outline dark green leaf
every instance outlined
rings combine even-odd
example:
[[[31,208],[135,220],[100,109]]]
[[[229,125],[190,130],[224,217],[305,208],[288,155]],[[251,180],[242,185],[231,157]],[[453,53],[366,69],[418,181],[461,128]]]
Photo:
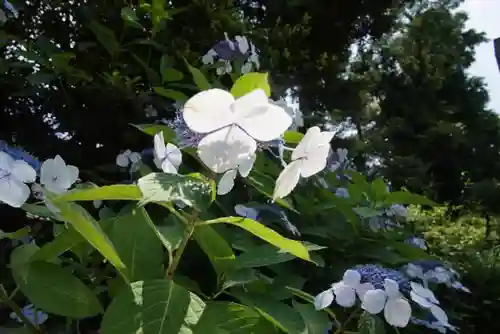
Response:
[[[187,101],[188,97],[183,93],[179,91],[174,90],[161,87],[153,87],[153,90],[159,95],[170,99],[174,101],[179,101],[183,102]]]
[[[90,22],[89,27],[95,35],[98,40],[101,44],[108,52],[111,56],[115,56],[120,50],[120,45],[113,31],[105,26],[94,20]]]
[[[161,131],[163,134],[166,143],[170,142],[171,143],[177,143],[175,131],[169,127],[165,125],[151,124],[140,124],[138,125],[131,125],[143,132],[149,135],[153,136]]]
[[[207,90],[213,87],[211,85],[208,81],[203,73],[198,69],[192,66],[186,61],[185,62],[189,71],[191,74],[193,78],[193,80],[196,85],[201,91],[206,90]]]
[[[128,7],[124,7],[121,11],[121,16],[123,20],[132,26],[141,29],[143,29],[142,25],[138,22],[138,18],[136,13],[132,8]]]
[[[227,242],[210,226],[205,225],[196,227],[194,234],[195,239],[203,250],[207,255],[219,277],[225,272],[233,268],[235,256],[231,248]]]
[[[303,304],[293,301],[293,307],[299,312],[303,319],[306,325],[307,329],[307,334],[325,334],[331,328],[332,324],[329,319],[327,314],[324,312],[318,312],[312,304]]]
[[[241,268],[243,269],[235,270],[231,271],[226,274],[224,279],[223,288],[226,289],[233,286],[237,286],[249,283],[254,281],[258,279],[254,270],[250,268]]]
[[[384,204],[392,204],[413,205],[425,205],[432,206],[436,205],[436,203],[421,195],[415,194],[405,191],[398,191],[389,193],[385,199]]]
[[[385,329],[383,321],[376,315],[372,315],[364,311],[358,321],[358,326],[359,334],[385,334]]]

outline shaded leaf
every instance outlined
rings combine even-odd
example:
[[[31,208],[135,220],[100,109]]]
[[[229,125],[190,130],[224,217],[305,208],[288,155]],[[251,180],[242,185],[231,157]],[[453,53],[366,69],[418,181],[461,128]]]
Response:
[[[216,272],[219,278],[224,272],[229,270],[233,267],[233,263],[235,259],[235,256],[229,244],[210,226],[204,225],[206,226],[197,226],[194,233],[195,239],[203,250],[206,253]]]
[[[211,85],[208,81],[203,73],[198,69],[192,66],[185,60],[186,65],[193,78],[193,80],[196,85],[201,91],[206,90],[207,90],[213,87]]]
[[[293,307],[299,312],[305,323],[307,328],[307,334],[324,334],[332,327],[332,323],[330,321],[326,312],[319,312],[314,308],[313,304],[303,304],[293,301]]]

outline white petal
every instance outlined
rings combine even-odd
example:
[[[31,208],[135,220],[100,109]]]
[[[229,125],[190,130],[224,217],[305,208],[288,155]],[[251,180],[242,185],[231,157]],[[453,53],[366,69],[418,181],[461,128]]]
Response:
[[[131,157],[129,156],[133,153],[132,152],[130,149],[126,149],[123,153],[126,157]]]
[[[321,132],[320,128],[316,126],[309,128],[304,136],[292,153],[292,160],[296,160],[300,158],[307,157],[308,153],[315,143],[316,139],[320,136]]]
[[[411,291],[410,292],[410,298],[415,302],[424,308],[429,308],[433,306],[434,304],[427,299],[419,295],[413,290]]]
[[[281,172],[276,182],[276,183],[273,195],[273,199],[281,198],[285,197],[292,192],[298,183],[300,176],[301,161],[293,161]]]
[[[216,173],[223,173],[228,170],[235,169],[244,161],[254,154],[257,148],[257,143],[242,130],[236,126],[229,126],[205,136],[200,142],[198,146],[198,155],[203,163],[211,170]]]
[[[244,74],[251,72],[252,68],[252,63],[249,61],[248,61],[242,65],[241,69],[241,73]]]
[[[36,172],[33,167],[29,165],[29,164],[22,160],[15,160],[11,165],[11,171],[12,175],[16,180],[27,183],[36,181]]]
[[[362,301],[367,291],[375,289],[373,285],[370,283],[362,283],[364,284],[359,284],[356,288],[356,292],[358,296],[358,298]]]
[[[334,295],[332,290],[328,288],[328,290],[322,292],[315,297],[314,301],[314,305],[316,310],[320,310],[330,306],[334,299]]]
[[[60,172],[65,169],[66,165],[65,161],[64,161],[60,155],[56,155],[56,156],[54,159],[54,167],[56,171]]]
[[[170,143],[169,142],[166,146],[166,156],[169,161],[177,168],[179,167],[182,162],[182,154],[179,148],[176,146]]]
[[[52,183],[52,179],[54,176],[55,168],[55,164],[54,159],[48,159],[43,162],[41,166],[40,177],[40,183],[44,185],[46,185]]]
[[[121,153],[122,154],[118,154],[116,158],[116,165],[118,165],[120,167],[127,167],[129,163],[129,159],[125,154]]]
[[[8,154],[2,151],[0,151],[0,169],[8,171],[10,171],[11,165],[14,161],[14,159]]]
[[[445,312],[439,306],[435,305],[433,305],[430,309],[431,312],[434,317],[442,324],[446,326],[448,326],[449,325],[448,320],[448,318]]]
[[[400,295],[399,288],[399,284],[395,281],[391,279],[387,279],[387,277],[384,281],[384,288],[389,298],[394,298],[399,296]]]
[[[343,307],[349,308],[350,307],[354,306],[356,299],[356,295],[355,290],[351,287],[346,285],[341,282],[341,283],[333,285],[333,289],[335,294],[337,304]]]
[[[161,165],[161,169],[164,173],[173,174],[177,174],[178,172],[178,171],[177,167],[172,164],[169,159],[164,159]]]
[[[244,54],[248,52],[249,48],[249,44],[247,38],[243,36],[235,36],[235,40],[237,41],[238,48],[241,53]]]
[[[432,291],[424,287],[420,284],[415,282],[410,282],[410,285],[413,291],[418,295],[426,299],[435,304],[439,304],[439,302]]]
[[[161,130],[159,133],[155,134],[154,139],[154,156],[157,160],[161,161],[165,158],[166,152],[166,148],[163,133]]]
[[[130,161],[134,164],[135,163],[136,163],[141,160],[141,155],[137,152],[131,152],[131,154],[129,156]]]
[[[243,177],[247,177],[251,171],[253,167],[254,163],[256,159],[256,154],[253,155],[242,161],[243,162],[239,165],[238,170],[241,176]]]
[[[237,173],[237,171],[233,169],[234,170],[230,170],[223,174],[217,186],[217,194],[220,195],[224,195],[230,192],[234,186],[234,181],[236,177]]]
[[[29,197],[30,193],[30,188],[25,184],[21,182],[10,177],[5,177],[0,180],[0,201],[5,203],[13,207],[19,208],[26,202]]]
[[[316,174],[326,168],[327,164],[327,159],[330,148],[329,146],[321,146],[316,148],[312,148],[308,153],[310,154],[302,161],[301,174],[302,177],[306,178]]]
[[[379,289],[371,290],[366,292],[362,301],[361,307],[365,310],[371,314],[377,314],[381,312],[384,308],[386,303],[387,297],[384,291]]]
[[[354,288],[355,288],[360,284],[361,278],[361,274],[356,270],[346,270],[346,271],[343,276],[343,283]]]
[[[229,125],[233,123],[233,115],[230,108],[233,102],[235,101],[233,97],[229,92],[219,89],[210,89],[196,94],[185,103],[183,110],[183,117],[187,125],[192,131],[200,133],[208,133]]]
[[[256,140],[264,142],[270,141],[279,138],[285,132],[292,122],[292,118],[288,115],[284,109],[273,104],[270,104],[265,92],[261,89],[257,89],[239,98],[234,104],[233,109],[237,124]]]
[[[384,315],[387,322],[391,325],[397,327],[406,327],[411,317],[411,308],[409,303],[405,299],[399,298],[393,299],[389,298],[386,303],[384,310]]]
[[[66,168],[67,177],[70,184],[68,187],[68,188],[75,183],[78,179],[79,174],[79,170],[78,167],[72,165],[68,165]]]

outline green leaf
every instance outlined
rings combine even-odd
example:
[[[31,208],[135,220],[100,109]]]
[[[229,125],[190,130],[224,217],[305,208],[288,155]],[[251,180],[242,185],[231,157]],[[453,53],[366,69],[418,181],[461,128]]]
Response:
[[[273,196],[275,180],[270,177],[270,176],[263,174],[259,172],[254,169],[247,178],[245,178],[242,180],[270,199],[272,199]],[[280,205],[296,213],[299,213],[289,202],[283,199],[276,199],[275,202]]]
[[[182,80],[184,76],[184,74],[180,71],[170,67],[168,67],[161,71],[163,82],[173,82]]]
[[[54,198],[55,201],[82,201],[105,200],[140,200],[142,196],[140,189],[135,185],[113,185],[109,186],[106,186],[89,188],[74,190]]]
[[[253,307],[258,311],[269,321],[283,331],[289,334],[303,334],[307,332],[306,326],[300,314],[291,307],[274,299],[269,298],[263,295],[243,292],[242,290],[232,292],[232,295],[245,304]]]
[[[162,202],[179,201],[190,207],[194,207],[202,211],[210,205],[213,200],[213,185],[206,179],[199,177],[161,173],[151,173],[139,179],[138,184],[143,196],[140,204],[143,205],[150,202]]]
[[[388,194],[384,201],[385,204],[392,204],[415,205],[423,205],[434,206],[437,204],[424,196],[416,194],[411,193],[406,191],[395,191],[397,192],[392,192]]]
[[[158,95],[171,99],[175,101],[179,101],[184,102],[188,100],[188,97],[183,93],[179,91],[174,90],[161,87],[153,87],[153,89]]]
[[[213,87],[211,85],[208,81],[203,73],[198,69],[192,66],[185,60],[186,66],[187,64],[188,69],[191,74],[193,78],[193,80],[196,85],[201,91],[206,90],[207,90]]]
[[[122,290],[113,300],[104,315],[100,330],[100,334],[124,334],[147,333],[162,334],[189,333],[199,320],[205,307],[204,303],[199,297],[170,280],[164,279],[141,281],[132,283],[129,289]]]
[[[153,85],[158,85],[162,84],[160,75],[149,66],[147,62],[141,59],[141,58],[134,54],[132,54],[132,57],[139,63],[146,73],[149,82]]]
[[[163,135],[166,143],[170,142],[171,143],[177,143],[175,131],[169,127],[165,125],[149,124],[145,124],[133,125],[132,123],[132,126],[149,135],[152,136],[160,132],[163,132]]]
[[[253,309],[247,306],[232,302],[217,301],[207,303],[205,310],[200,320],[194,330],[194,334],[216,334],[220,333],[241,334],[266,334],[275,333],[272,328],[273,327],[268,328],[272,331],[258,331],[263,319],[259,313]],[[219,331],[223,329],[223,333]]]
[[[61,217],[67,222],[71,224],[76,231],[77,231],[96,249],[124,276],[124,278],[128,280],[126,268],[113,245],[106,235],[102,230],[100,226],[86,210],[80,206],[74,203],[59,201],[54,201],[53,204],[60,212]]]
[[[268,82],[268,73],[259,73],[253,72],[245,74],[236,80],[231,89],[231,94],[236,98],[238,98],[253,91],[253,90],[260,89],[264,90],[264,91],[268,97],[271,95],[271,89]]]
[[[360,217],[365,218],[370,218],[374,217],[379,216],[384,213],[383,212],[383,211],[373,209],[369,207],[354,207],[352,210],[360,216]]]
[[[128,7],[124,7],[121,11],[121,16],[124,21],[134,27],[141,29],[143,29],[142,25],[138,22],[138,18],[136,13],[132,8]]]
[[[148,223],[162,243],[167,250],[171,253],[179,247],[186,232],[185,230],[185,226],[175,215],[171,214],[161,223],[156,225],[149,219]]]
[[[25,237],[30,235],[30,228],[26,226],[14,232],[9,232],[7,233],[0,230],[0,240],[5,239],[5,238],[8,239],[14,240],[21,239]]]
[[[364,311],[358,321],[358,326],[359,334],[385,334],[385,329],[383,321],[376,315],[372,315]]]
[[[252,282],[258,280],[258,278],[254,270],[250,268],[241,268],[243,269],[235,270],[231,271],[225,274],[223,286],[223,289],[227,289],[233,286],[237,286],[247,284]]]
[[[57,259],[60,255],[76,246],[77,245],[85,241],[79,233],[73,228],[65,229],[51,241],[43,245],[34,255],[31,259],[31,261],[53,261]]]
[[[249,268],[260,267],[284,262],[289,261],[294,259],[295,257],[289,253],[283,251],[278,248],[268,244],[267,244],[252,248],[245,252],[237,256],[235,263],[235,268]]]
[[[33,256],[40,248],[37,245],[29,243],[31,244],[25,244],[18,247],[13,250],[10,256],[10,266],[13,271],[18,269],[16,267],[21,267],[25,265],[30,261]]]
[[[219,279],[224,272],[232,269],[235,256],[229,244],[210,226],[204,225],[206,226],[197,226],[194,233],[194,236],[197,242],[207,255],[215,270]]]
[[[26,79],[32,86],[34,86],[42,84],[46,84],[50,83],[54,78],[55,80],[55,75],[52,73],[47,73],[39,71],[40,72],[33,73],[27,76]]]
[[[27,203],[20,207],[28,213],[39,217],[45,218],[49,218],[55,220],[60,220],[44,205],[42,205],[30,204]]]
[[[163,0],[152,0],[151,12],[151,16],[153,25],[153,35],[157,32],[161,31],[163,27],[163,20],[166,16],[165,8],[164,7],[165,1]]]
[[[223,217],[204,222],[207,224],[220,223],[228,223],[246,230],[265,241],[297,257],[307,261],[311,261],[307,248],[301,242],[283,237],[278,233],[258,222],[251,219],[239,217]]]
[[[162,277],[163,271],[163,251],[162,244],[155,233],[150,227],[148,221],[149,218],[144,208],[136,208],[135,205],[127,205],[121,211],[116,219],[112,221],[111,227],[108,233],[110,239],[115,246],[116,251],[124,263],[128,270],[128,275],[131,281],[135,281],[158,278]]]
[[[312,304],[303,304],[293,301],[293,307],[299,312],[305,323],[307,328],[307,334],[325,334],[331,328],[332,324],[330,321],[326,312],[318,312]]]
[[[92,20],[89,25],[89,27],[95,35],[98,40],[101,44],[108,52],[112,57],[116,55],[120,50],[120,45],[112,29],[110,29],[94,20]]]
[[[286,131],[284,134],[284,139],[287,144],[297,144],[301,141],[304,136],[304,134],[299,132],[291,131]]]
[[[50,313],[71,318],[80,319],[94,316],[102,312],[102,308],[98,300],[91,290],[77,278],[67,269],[52,263],[38,261],[36,262],[31,262],[21,266],[13,267],[13,276],[20,289],[25,296],[40,309]]]
[[[387,187],[385,183],[382,178],[378,178],[372,182],[371,185],[371,193],[372,197],[375,202],[383,201],[387,195],[388,193]]]

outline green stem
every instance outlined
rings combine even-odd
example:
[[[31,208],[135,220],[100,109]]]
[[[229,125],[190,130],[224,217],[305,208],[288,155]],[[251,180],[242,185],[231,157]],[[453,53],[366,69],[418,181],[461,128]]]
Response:
[[[171,263],[169,263],[167,270],[166,277],[171,280],[178,266],[183,253],[184,252],[189,241],[194,231],[195,225],[195,219],[185,226],[186,230],[186,231],[179,247],[175,252],[175,254]]]
[[[31,322],[23,313],[20,307],[13,300],[9,298],[9,296],[4,287],[1,283],[0,286],[0,300],[10,307],[14,313],[18,316],[29,330],[31,332],[35,334],[43,334],[43,331],[42,331]]]

